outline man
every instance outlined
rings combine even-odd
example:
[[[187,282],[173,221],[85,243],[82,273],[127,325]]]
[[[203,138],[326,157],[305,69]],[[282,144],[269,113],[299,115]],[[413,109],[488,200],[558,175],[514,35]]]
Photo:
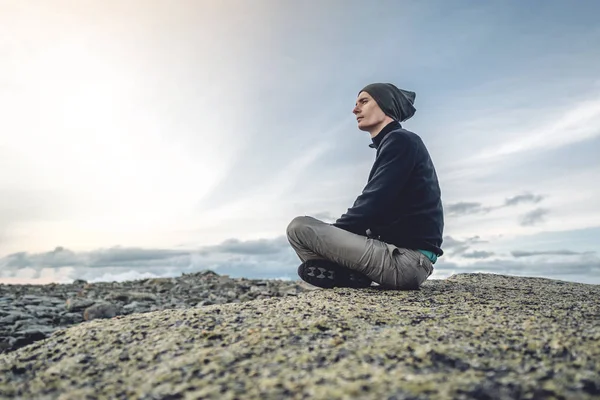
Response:
[[[401,123],[413,116],[416,110],[414,106],[415,93],[400,89],[389,83],[376,83],[365,86],[359,93],[353,110],[359,129],[370,133],[372,142],[369,146],[376,149],[376,157],[365,187],[352,206],[332,225],[308,216],[295,217],[287,227],[288,240],[302,262],[298,269],[299,276],[310,284],[324,288],[341,287],[365,288],[371,285],[372,281],[385,288],[404,290],[418,290],[433,271],[433,265],[443,253],[441,248],[444,220],[440,189],[435,168],[426,147],[418,135],[402,128]]]

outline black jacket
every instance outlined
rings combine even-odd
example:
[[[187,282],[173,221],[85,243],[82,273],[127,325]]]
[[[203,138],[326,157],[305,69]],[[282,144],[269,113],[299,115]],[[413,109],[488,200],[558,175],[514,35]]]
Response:
[[[398,122],[394,121],[386,126],[380,133],[373,138],[373,143],[369,146],[377,149],[376,158],[371,170],[367,184],[352,206],[333,225],[340,228],[366,237],[369,229],[369,236],[379,237],[383,241],[403,248],[429,250],[440,256],[444,253],[441,248],[444,223],[443,209],[441,199],[441,193],[435,169],[427,149],[419,136],[402,128]]]

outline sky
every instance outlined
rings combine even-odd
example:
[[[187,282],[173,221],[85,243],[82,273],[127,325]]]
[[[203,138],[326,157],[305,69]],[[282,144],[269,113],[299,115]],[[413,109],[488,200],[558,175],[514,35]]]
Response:
[[[389,82],[416,93],[416,114],[402,126],[419,135],[427,146],[438,173],[445,213],[443,253],[430,280],[465,272],[497,273],[600,284],[600,74],[600,3],[594,0],[570,2],[548,0],[487,2],[471,1],[328,1],[230,0],[30,1],[0,0],[0,283],[68,283],[74,280],[115,281],[174,276],[208,269],[234,277],[296,280],[299,261],[286,239],[286,227],[295,216],[310,215],[331,223],[349,208],[364,186],[375,157],[369,134],[358,130],[352,111],[359,89],[372,82]]]

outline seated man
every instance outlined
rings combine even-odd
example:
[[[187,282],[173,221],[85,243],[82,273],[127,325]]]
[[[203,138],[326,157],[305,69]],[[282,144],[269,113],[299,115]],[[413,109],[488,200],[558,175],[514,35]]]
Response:
[[[370,133],[373,142],[369,146],[376,149],[376,157],[365,187],[352,206],[332,225],[308,216],[295,217],[287,227],[288,240],[302,262],[298,269],[299,276],[310,284],[324,288],[341,287],[367,288],[373,281],[385,288],[404,290],[417,290],[433,271],[433,265],[443,253],[441,249],[444,220],[440,189],[435,168],[426,147],[419,136],[402,128],[401,123],[413,116],[415,93],[399,89],[391,83],[375,83],[367,86],[359,92],[354,111],[359,129]]]

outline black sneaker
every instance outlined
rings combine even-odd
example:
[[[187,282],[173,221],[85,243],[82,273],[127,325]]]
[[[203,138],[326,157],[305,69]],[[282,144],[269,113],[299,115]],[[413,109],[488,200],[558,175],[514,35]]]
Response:
[[[325,288],[341,287],[360,288],[365,288],[371,286],[371,280],[365,275],[342,266],[327,260],[309,260],[298,266],[298,274],[302,280],[314,286]]]

